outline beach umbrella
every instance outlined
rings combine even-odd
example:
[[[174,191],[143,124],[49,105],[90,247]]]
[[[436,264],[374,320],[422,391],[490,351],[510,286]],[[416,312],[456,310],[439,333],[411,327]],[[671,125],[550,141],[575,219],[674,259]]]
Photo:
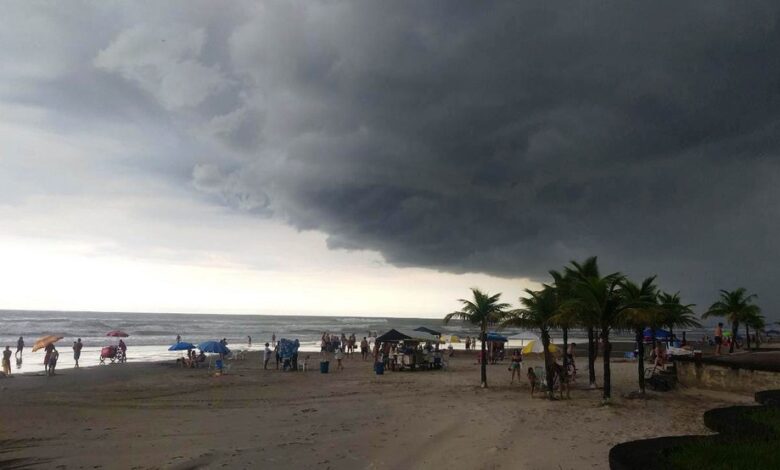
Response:
[[[201,343],[196,347],[203,352],[212,353],[216,353],[226,355],[230,353],[230,350],[224,345],[218,341],[206,341]]]
[[[186,342],[179,342],[169,347],[168,351],[175,351],[190,350],[195,348],[195,347],[192,343]]]
[[[766,331],[767,336],[768,335],[780,335],[780,331],[775,329],[773,329],[771,330]]]
[[[112,330],[106,334],[106,336],[113,337],[119,337],[123,338],[128,336],[130,335],[120,330]]]
[[[531,340],[522,350],[523,355],[524,354],[539,353],[543,353],[544,351],[543,345],[541,340]],[[549,347],[549,351],[553,353],[557,352],[558,348],[554,344],[550,343]]]
[[[53,344],[63,338],[63,336],[52,335],[48,335],[42,337],[37,340],[33,346],[32,351],[34,352],[38,350],[46,348],[49,344]]]
[[[450,343],[459,343],[461,342],[458,336],[454,335],[451,335],[449,339]]]
[[[526,341],[540,341],[540,337],[532,332],[521,332],[519,333],[508,337],[508,340],[513,341],[520,341],[521,347],[526,345]]]

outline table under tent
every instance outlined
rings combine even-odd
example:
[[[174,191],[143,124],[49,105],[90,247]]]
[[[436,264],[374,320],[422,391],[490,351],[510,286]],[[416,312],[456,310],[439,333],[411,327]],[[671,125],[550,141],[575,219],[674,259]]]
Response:
[[[439,336],[423,331],[405,331],[392,329],[376,338],[376,362],[381,363],[384,367],[394,370],[415,370],[420,369],[427,370],[443,368],[442,353],[438,350]]]

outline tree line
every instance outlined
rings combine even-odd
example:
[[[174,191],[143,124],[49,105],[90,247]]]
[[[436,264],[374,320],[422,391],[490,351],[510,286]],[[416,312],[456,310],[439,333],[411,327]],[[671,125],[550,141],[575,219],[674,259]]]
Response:
[[[490,326],[526,328],[538,331],[544,348],[545,371],[548,385],[553,383],[554,359],[550,351],[551,331],[558,330],[562,331],[564,371],[567,365],[568,333],[571,328],[582,328],[587,332],[589,386],[596,388],[595,364],[600,340],[602,345],[603,372],[603,401],[608,402],[611,398],[610,356],[611,352],[610,334],[615,330],[630,331],[635,335],[638,351],[637,375],[640,394],[645,394],[644,363],[644,329],[650,327],[653,334],[652,343],[655,348],[655,331],[660,328],[668,328],[671,335],[675,328],[702,327],[693,310],[695,304],[683,304],[679,293],[666,293],[656,286],[656,276],[651,276],[638,283],[618,272],[602,275],[596,257],[591,257],[582,262],[572,261],[560,271],[550,270],[551,281],[538,290],[525,289],[527,296],[519,298],[521,308],[513,310],[509,304],[500,301],[501,293],[492,295],[472,287],[472,299],[459,299],[463,309],[444,316],[445,323],[453,319],[460,319],[479,326],[483,340]],[[735,338],[741,324],[745,328],[747,347],[750,348],[750,329],[759,330],[764,328],[764,318],[759,307],[754,303],[757,295],[749,294],[743,287],[732,291],[721,290],[719,300],[712,304],[701,318],[724,317],[730,324]],[[486,360],[481,360],[481,387],[487,387],[487,375]],[[486,357],[486,341],[481,341],[482,358]],[[731,341],[730,352],[733,352],[735,341]],[[548,397],[552,398],[553,391],[548,389]]]

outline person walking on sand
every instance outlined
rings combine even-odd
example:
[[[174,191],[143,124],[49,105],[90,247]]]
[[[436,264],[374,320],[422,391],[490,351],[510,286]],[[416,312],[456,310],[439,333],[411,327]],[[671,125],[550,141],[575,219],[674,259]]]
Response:
[[[7,376],[11,376],[11,369],[10,360],[12,353],[9,346],[6,346],[5,350],[3,351],[2,364],[3,373]]]
[[[72,347],[74,356],[75,366],[77,369],[79,366],[79,362],[81,351],[83,347],[83,342],[82,344],[81,338],[79,338],[74,342]]]
[[[20,357],[23,353],[23,351],[25,344],[22,336],[20,336],[17,342],[17,346],[16,355]]]
[[[263,370],[267,370],[269,362],[271,357],[272,351],[269,346],[269,343],[265,343],[265,346],[263,358]]]
[[[50,376],[54,376],[59,354],[55,347],[52,347],[52,349],[49,360],[48,365],[48,375]]]
[[[723,342],[723,323],[719,322],[715,329],[714,333],[715,351],[715,355],[721,355],[721,350]]]

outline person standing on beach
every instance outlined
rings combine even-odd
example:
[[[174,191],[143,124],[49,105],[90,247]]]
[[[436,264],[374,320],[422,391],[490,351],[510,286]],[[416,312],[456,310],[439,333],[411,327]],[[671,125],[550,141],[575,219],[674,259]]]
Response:
[[[25,344],[22,336],[20,336],[17,342],[17,349],[16,354],[17,356],[21,356],[23,352],[23,349]]]
[[[361,342],[360,346],[362,358],[365,361],[367,359],[369,352],[369,345],[366,337],[365,336]]]
[[[723,340],[723,323],[719,322],[715,329],[714,333],[715,351],[715,355],[721,355],[721,351]]]
[[[81,351],[83,347],[83,343],[81,342],[81,338],[78,338],[78,340],[74,342],[72,347],[74,356],[75,366],[77,369],[79,366],[79,362]]]
[[[344,368],[342,362],[344,355],[343,351],[342,350],[340,345],[336,350],[334,356],[337,362],[337,365],[336,370],[343,370]]]
[[[250,349],[252,345],[252,341],[251,336],[247,336],[248,342],[248,346]]]
[[[465,341],[465,347],[466,351],[469,351],[471,346],[471,340],[469,336],[466,336]]]
[[[264,370],[267,370],[267,367],[271,357],[272,352],[269,346],[269,343],[265,343],[265,347],[263,357],[263,366]]]
[[[49,362],[52,352],[54,349],[54,345],[50,343],[46,346],[44,350],[45,350],[44,362],[43,363],[46,371],[47,370],[48,371]]]
[[[276,346],[276,337],[275,333],[276,332],[272,333],[271,344],[275,346]]]
[[[511,361],[509,369],[511,372],[511,376],[510,385],[514,383],[515,378],[517,375],[518,383],[520,383],[521,379],[521,375],[522,357],[521,353],[519,349],[515,349],[512,354]]]
[[[11,376],[11,369],[10,360],[12,353],[9,346],[6,346],[5,350],[3,351],[2,364],[3,373],[7,376]]]
[[[177,344],[181,342],[181,335],[177,334],[176,338],[176,342]]]
[[[50,376],[54,376],[57,362],[58,361],[59,353],[52,344],[52,350],[50,354],[48,365],[48,369],[47,374]]]
[[[120,339],[118,344],[118,348],[122,351],[122,356],[120,360],[120,362],[126,362],[127,358],[127,354],[126,353],[127,349],[126,345],[122,339]]]

